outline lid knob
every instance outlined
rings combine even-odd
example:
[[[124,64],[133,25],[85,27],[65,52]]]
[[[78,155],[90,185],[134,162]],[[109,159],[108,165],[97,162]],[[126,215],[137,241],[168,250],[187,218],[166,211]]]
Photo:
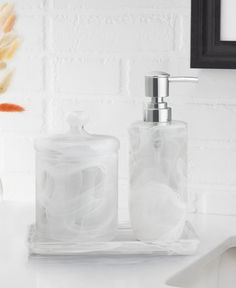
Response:
[[[83,129],[84,125],[86,125],[88,121],[88,114],[83,111],[72,111],[74,112],[70,112],[67,117],[67,123],[69,124],[71,132],[76,131]]]

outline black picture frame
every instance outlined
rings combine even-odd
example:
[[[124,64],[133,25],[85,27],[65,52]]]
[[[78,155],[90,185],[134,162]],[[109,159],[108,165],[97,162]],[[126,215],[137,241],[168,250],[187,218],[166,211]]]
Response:
[[[191,68],[206,68],[229,69],[236,69],[236,41],[220,41],[220,29],[221,25],[220,21],[221,9],[221,0],[192,0],[191,3]]]

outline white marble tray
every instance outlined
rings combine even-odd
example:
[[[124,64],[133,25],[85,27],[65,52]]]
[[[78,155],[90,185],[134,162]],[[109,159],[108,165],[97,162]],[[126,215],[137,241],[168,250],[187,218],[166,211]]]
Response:
[[[100,255],[104,256],[113,255],[190,255],[195,253],[199,244],[199,240],[191,224],[187,222],[183,233],[181,237],[178,241],[169,243],[155,242],[144,242],[135,240],[132,234],[132,231],[128,223],[124,223],[120,224],[116,238],[114,240],[107,242],[58,242],[42,239],[37,234],[34,225],[31,225],[29,229],[28,242],[30,255],[59,255],[67,256],[78,255]]]

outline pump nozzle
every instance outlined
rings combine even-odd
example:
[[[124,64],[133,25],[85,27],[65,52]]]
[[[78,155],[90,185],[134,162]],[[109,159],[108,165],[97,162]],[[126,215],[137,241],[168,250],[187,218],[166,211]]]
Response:
[[[187,82],[196,83],[200,80],[196,77],[190,77],[182,76],[179,76],[175,77],[170,77],[168,78],[169,82]]]
[[[164,98],[169,96],[169,83],[174,82],[194,82],[194,83],[198,82],[198,78],[194,77],[180,77],[182,76],[174,77],[170,77],[170,74],[164,72],[156,71],[158,72],[153,72],[146,76],[145,77],[145,84],[146,96],[152,98],[146,109],[144,111],[144,121],[151,122],[166,122],[171,121],[171,108],[168,107],[166,102],[164,102]]]

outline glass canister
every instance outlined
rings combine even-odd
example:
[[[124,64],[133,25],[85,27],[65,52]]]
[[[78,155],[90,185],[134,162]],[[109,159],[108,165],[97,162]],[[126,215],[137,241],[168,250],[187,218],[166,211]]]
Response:
[[[84,130],[84,126],[86,122],[86,118],[84,112],[72,112],[67,119],[70,126],[69,133],[53,135],[35,140],[36,158],[36,232],[44,239],[48,239],[58,241],[107,241],[112,239],[115,235],[117,227],[118,201],[118,157],[119,141],[114,137],[102,135],[91,135]]]

